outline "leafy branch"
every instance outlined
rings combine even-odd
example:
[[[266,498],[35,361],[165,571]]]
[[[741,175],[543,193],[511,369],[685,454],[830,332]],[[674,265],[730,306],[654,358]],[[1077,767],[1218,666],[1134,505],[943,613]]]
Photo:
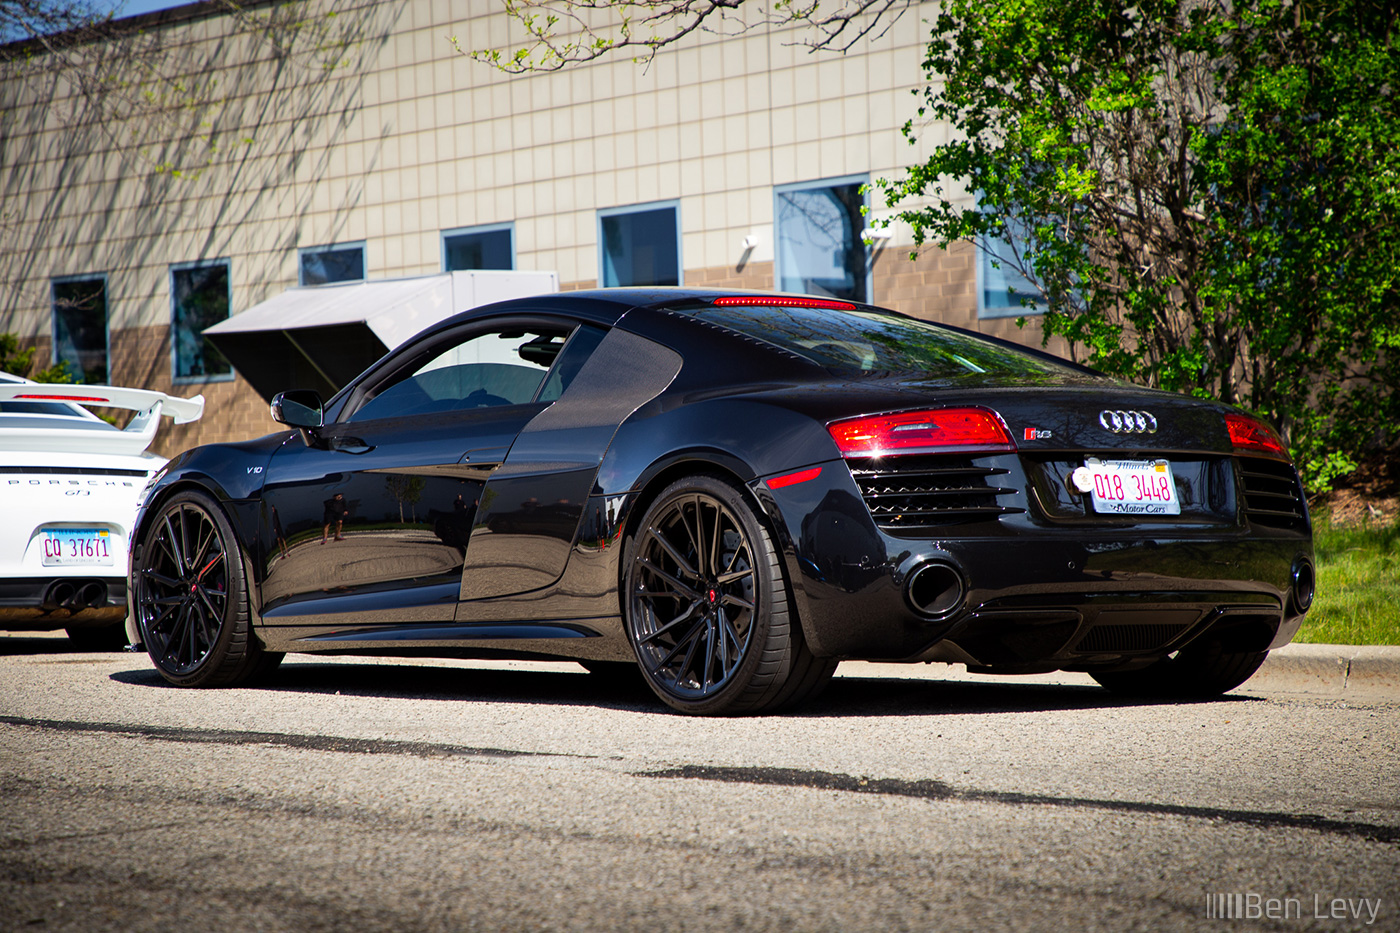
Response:
[[[638,63],[649,64],[658,52],[699,31],[732,38],[761,27],[808,26],[811,34],[793,42],[813,50],[844,52],[866,37],[882,37],[916,0],[844,0],[828,13],[817,0],[621,0],[503,0],[504,11],[526,36],[514,49],[466,48],[455,35],[448,38],[458,52],[509,74],[556,71],[567,66],[589,62],[615,52],[631,55]]]

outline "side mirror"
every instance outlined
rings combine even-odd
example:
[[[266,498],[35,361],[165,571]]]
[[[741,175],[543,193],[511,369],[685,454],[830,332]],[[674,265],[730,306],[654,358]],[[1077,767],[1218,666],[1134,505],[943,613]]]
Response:
[[[317,392],[310,390],[290,390],[276,395],[272,400],[270,406],[272,418],[279,423],[299,429],[304,440],[310,447],[315,439],[315,432],[324,426],[323,402]]]

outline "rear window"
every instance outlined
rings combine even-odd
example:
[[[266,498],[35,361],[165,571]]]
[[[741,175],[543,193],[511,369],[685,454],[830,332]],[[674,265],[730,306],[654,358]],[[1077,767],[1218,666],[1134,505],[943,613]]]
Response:
[[[739,306],[706,308],[695,311],[697,316],[788,349],[834,371],[858,373],[914,373],[946,378],[980,374],[999,375],[1082,375],[1082,370],[1020,352],[918,320],[876,311],[789,307]]]
[[[82,412],[69,404],[60,402],[19,400],[0,401],[0,413],[41,415],[57,417],[84,418]]]

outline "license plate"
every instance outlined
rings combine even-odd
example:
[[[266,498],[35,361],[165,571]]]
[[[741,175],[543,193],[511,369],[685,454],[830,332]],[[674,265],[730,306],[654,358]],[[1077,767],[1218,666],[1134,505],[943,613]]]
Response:
[[[1075,470],[1072,479],[1078,489],[1090,495],[1096,512],[1103,514],[1180,515],[1180,507],[1169,462],[1165,460],[1100,460],[1089,457],[1084,466]]]
[[[113,561],[111,534],[108,529],[88,528],[45,529],[44,553],[42,562],[43,566],[76,565],[111,565]]]

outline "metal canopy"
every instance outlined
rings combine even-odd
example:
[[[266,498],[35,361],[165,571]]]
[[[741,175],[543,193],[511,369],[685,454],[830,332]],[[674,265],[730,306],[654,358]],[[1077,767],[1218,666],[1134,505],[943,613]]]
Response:
[[[471,271],[398,279],[292,288],[202,332],[264,399],[291,388],[313,389],[327,399],[373,362],[423,329],[457,313],[494,301],[559,291],[555,272]]]

